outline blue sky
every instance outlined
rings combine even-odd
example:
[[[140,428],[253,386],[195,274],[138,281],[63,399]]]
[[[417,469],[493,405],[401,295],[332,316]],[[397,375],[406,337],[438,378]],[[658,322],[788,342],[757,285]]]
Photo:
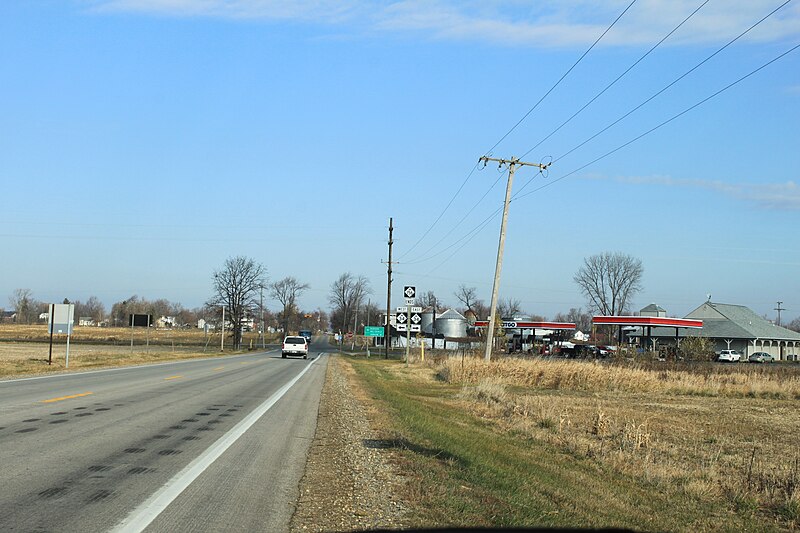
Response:
[[[199,306],[211,295],[211,275],[229,256],[246,255],[264,264],[272,281],[291,275],[311,285],[300,305],[326,308],[330,284],[344,271],[363,274],[372,281],[372,299],[385,306],[388,219],[394,217],[395,296],[410,283],[454,306],[453,292],[462,284],[476,287],[481,298],[489,301],[500,222],[499,215],[472,234],[502,203],[506,179],[492,166],[473,172],[477,159],[490,149],[494,157],[524,156],[529,163],[555,160],[546,177],[528,168],[516,173],[500,293],[519,300],[526,311],[547,316],[586,304],[571,279],[586,255],[618,250],[643,260],[643,290],[633,301],[634,310],[654,302],[680,317],[707,299],[743,305],[774,318],[776,301],[783,301],[784,321],[800,315],[800,54],[797,49],[684,115],[593,164],[582,167],[680,113],[800,43],[800,1],[790,3],[645,106],[587,144],[570,151],[688,71],[779,5],[780,1],[710,2],[594,103],[544,142],[539,142],[611,82],[703,2],[638,0],[558,86],[505,137],[631,2],[567,0],[538,2],[191,0],[12,0],[0,3],[0,163],[3,260],[0,267],[0,307],[16,288],[30,288],[40,301],[98,297],[108,306],[133,294]]]

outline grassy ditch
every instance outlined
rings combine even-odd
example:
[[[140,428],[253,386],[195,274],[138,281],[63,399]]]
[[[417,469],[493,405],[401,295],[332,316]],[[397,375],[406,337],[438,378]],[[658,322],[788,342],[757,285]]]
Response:
[[[800,479],[793,441],[800,427],[793,391],[774,397],[720,397],[693,391],[687,395],[670,386],[655,390],[620,386],[620,378],[606,379],[605,384],[586,388],[585,379],[531,382],[509,378],[501,364],[491,363],[488,368],[457,376],[449,365],[486,365],[481,361],[447,361],[406,367],[398,362],[349,358],[361,379],[389,422],[385,446],[398,449],[401,469],[407,476],[406,497],[419,509],[421,525],[580,527],[625,527],[638,530],[679,531],[712,530],[762,531],[797,528],[800,517],[796,484]],[[516,368],[514,376],[535,373],[533,369]],[[566,371],[579,374],[583,369],[574,366]]]

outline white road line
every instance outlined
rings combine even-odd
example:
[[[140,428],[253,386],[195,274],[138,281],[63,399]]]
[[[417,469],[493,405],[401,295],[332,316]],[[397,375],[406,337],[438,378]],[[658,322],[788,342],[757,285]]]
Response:
[[[111,531],[118,533],[138,533],[142,531],[165,509],[201,474],[218,458],[262,416],[280,400],[291,388],[311,367],[318,357],[312,360],[298,375],[287,383],[207,449],[134,510]]]

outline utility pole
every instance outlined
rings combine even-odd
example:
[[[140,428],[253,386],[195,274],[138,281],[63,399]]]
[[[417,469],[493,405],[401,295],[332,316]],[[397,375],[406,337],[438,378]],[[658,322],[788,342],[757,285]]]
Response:
[[[541,170],[546,169],[550,164],[545,165],[534,163],[523,162],[513,156],[509,159],[500,159],[483,156],[478,160],[484,162],[484,166],[490,161],[498,162],[500,167],[504,165],[508,165],[509,169],[506,193],[502,218],[495,272],[492,293],[490,312],[485,351],[485,361],[490,362],[496,320],[495,316],[497,305],[500,275],[501,273],[509,205],[511,197],[513,178],[517,166],[530,166],[537,167]]]
[[[260,294],[260,301],[261,323],[261,344],[262,349],[265,349],[265,323],[264,318],[263,295],[263,284],[259,284]]]
[[[777,303],[777,307],[775,309],[777,312],[777,325],[780,326],[781,324],[781,311],[786,310],[786,309],[781,307],[782,301],[778,301]]]
[[[390,323],[391,299],[392,269],[392,249],[393,241],[392,237],[393,229],[393,220],[390,216],[389,228],[388,253],[388,260],[387,265],[388,269],[387,280],[387,298],[386,319],[384,337],[385,359],[388,359],[389,355],[389,348],[391,328]]]

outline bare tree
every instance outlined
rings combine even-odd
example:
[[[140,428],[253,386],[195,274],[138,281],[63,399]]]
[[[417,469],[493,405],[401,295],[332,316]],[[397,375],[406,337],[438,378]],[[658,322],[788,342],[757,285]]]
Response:
[[[554,321],[559,322],[575,323],[578,331],[586,332],[591,331],[592,323],[590,314],[583,312],[582,308],[571,308],[566,314],[562,313],[558,313],[554,318]]]
[[[283,324],[284,333],[288,335],[290,323],[296,320],[299,313],[296,301],[299,295],[309,288],[308,284],[301,283],[293,277],[286,277],[269,285],[270,295],[282,305],[281,319]]]
[[[440,300],[438,298],[433,291],[428,291],[421,295],[416,298],[414,303],[416,306],[427,307],[432,307],[438,309],[446,305]]]
[[[800,317],[797,317],[786,325],[785,327],[796,332],[800,332]]]
[[[627,306],[631,298],[641,290],[641,280],[643,273],[643,268],[640,260],[626,254],[605,252],[584,259],[584,263],[573,278],[586,298],[590,308],[604,315],[620,315],[627,311]]]
[[[476,295],[476,287],[467,287],[462,284],[454,294],[458,301],[462,303],[465,311],[472,309],[474,312],[474,307],[475,303],[479,301]]]
[[[213,272],[213,283],[214,295],[208,304],[225,307],[226,313],[226,319],[231,322],[234,350],[241,347],[243,324],[247,317],[257,305],[259,291],[263,284],[266,273],[265,267],[251,259],[243,256],[236,256],[226,260],[223,269]]]
[[[38,315],[37,310],[40,303],[33,298],[31,289],[15,289],[8,301],[16,314],[16,323],[30,324],[35,322]]]
[[[344,273],[332,284],[329,295],[329,302],[333,307],[331,315],[332,326],[336,329],[347,331],[350,326],[357,308],[361,306],[365,297],[372,292],[368,280],[362,274],[357,277],[349,272]]]
[[[512,319],[519,315],[523,313],[520,301],[509,297],[505,300],[501,300],[498,304],[498,317]]]

